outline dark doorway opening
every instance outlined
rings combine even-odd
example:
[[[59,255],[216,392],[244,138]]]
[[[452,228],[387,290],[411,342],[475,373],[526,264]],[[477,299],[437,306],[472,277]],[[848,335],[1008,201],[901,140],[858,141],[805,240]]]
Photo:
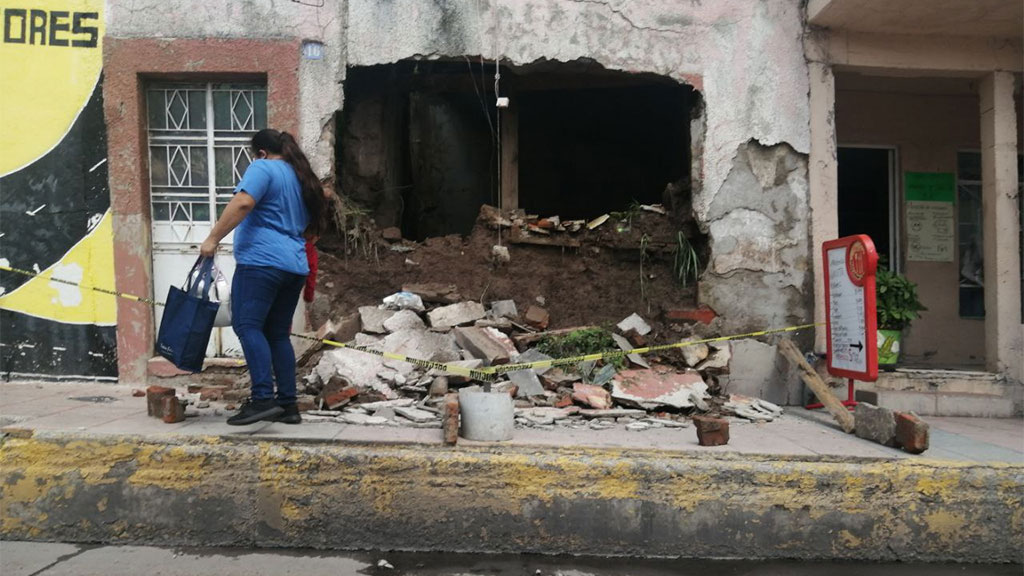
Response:
[[[688,176],[690,172],[690,110],[693,99],[693,89],[670,81],[605,73],[589,82],[574,81],[565,75],[550,79],[550,89],[525,91],[519,95],[519,203],[527,212],[571,218],[592,218],[605,213],[624,210],[633,202],[648,204],[661,202],[666,186]]]
[[[887,259],[890,264],[899,267],[899,259],[891,239],[897,236],[894,232],[894,204],[895,150],[886,148],[839,147],[838,152],[838,209],[840,237],[856,234],[866,234],[871,237],[880,256]]]

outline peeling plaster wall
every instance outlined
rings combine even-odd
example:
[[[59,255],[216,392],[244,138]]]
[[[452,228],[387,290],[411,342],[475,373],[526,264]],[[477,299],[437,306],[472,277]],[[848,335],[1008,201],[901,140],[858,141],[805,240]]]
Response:
[[[737,0],[712,2],[653,0],[639,2],[580,0],[447,2],[350,0],[348,14],[348,65],[355,66],[383,64],[406,58],[439,58],[481,54],[519,65],[544,59],[568,62],[586,57],[609,69],[662,74],[701,90],[706,108],[701,130],[693,130],[695,150],[701,164],[695,170],[694,216],[712,233],[712,260],[701,286],[701,297],[720,313],[720,331],[770,327],[811,317],[806,158],[810,148],[808,70],[802,46],[803,24],[800,0]]]
[[[134,0],[130,2],[110,2],[108,6],[107,36],[117,38],[255,38],[312,40],[322,42],[324,54],[322,60],[306,60],[296,53],[295,60],[299,66],[300,103],[299,140],[317,174],[327,176],[333,172],[334,152],[334,114],[342,105],[341,83],[345,68],[345,46],[343,24],[344,0],[325,0],[322,8],[295,3],[270,0],[208,0],[185,2],[162,2],[154,0]]]

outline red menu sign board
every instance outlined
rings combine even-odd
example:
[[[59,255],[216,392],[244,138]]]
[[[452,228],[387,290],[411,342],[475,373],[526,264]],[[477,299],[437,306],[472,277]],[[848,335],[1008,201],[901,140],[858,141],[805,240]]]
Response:
[[[876,381],[878,372],[877,332],[875,277],[878,257],[871,239],[865,235],[854,235],[823,243],[823,254],[826,303],[826,322],[828,341],[828,370],[830,374],[862,381]]]

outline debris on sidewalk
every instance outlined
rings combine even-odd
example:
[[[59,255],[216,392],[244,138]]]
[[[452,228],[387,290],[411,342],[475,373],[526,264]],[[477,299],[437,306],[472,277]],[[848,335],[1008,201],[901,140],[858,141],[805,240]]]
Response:
[[[728,444],[729,438],[729,423],[727,419],[710,416],[697,415],[692,418],[696,429],[699,444],[702,446],[718,446]]]
[[[858,437],[891,447],[900,448],[911,454],[921,454],[929,448],[929,425],[913,412],[899,412],[865,402],[859,402],[856,407],[854,413],[856,429],[855,433]]]

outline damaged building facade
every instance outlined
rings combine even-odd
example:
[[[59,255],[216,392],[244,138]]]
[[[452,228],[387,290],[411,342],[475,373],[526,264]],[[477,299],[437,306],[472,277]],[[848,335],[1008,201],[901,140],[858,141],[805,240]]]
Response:
[[[1015,382],[1022,380],[1021,270],[1018,186],[1021,62],[1020,6],[998,0],[945,2],[941,12],[922,0],[897,15],[879,0],[735,0],[715,2],[328,0],[307,3],[248,0],[180,4],[110,3],[104,16],[102,101],[105,116],[116,288],[126,293],[161,296],[180,279],[247,163],[246,134],[265,126],[296,132],[315,169],[375,227],[421,243],[472,234],[482,207],[589,223],[606,214],[632,214],[636,206],[663,204],[676,227],[668,237],[629,236],[635,256],[627,266],[635,301],[604,304],[597,289],[575,292],[578,285],[611,282],[590,264],[568,263],[535,280],[547,301],[583,299],[598,325],[634,312],[683,329],[664,338],[742,333],[823,321],[820,242],[851,232],[869,232],[897,267],[918,283],[929,313],[914,326],[905,344],[910,360],[927,367],[980,369]],[[905,173],[953,173],[957,183],[955,238],[948,260],[914,260],[933,253],[910,248],[904,193]],[[767,339],[743,339],[733,342],[729,389],[784,404],[804,402],[802,387]],[[168,370],[152,351],[159,315],[137,302],[117,301],[117,377],[135,383]],[[645,300],[646,282],[669,282],[671,251],[654,273],[644,271],[646,245],[677,241],[699,253],[699,278],[659,304]],[[488,275],[490,244],[508,242],[512,263],[534,259],[530,250],[592,257],[586,244],[539,234],[518,244],[510,235],[486,245],[464,244],[455,251]],[[972,242],[980,248],[984,290],[965,288],[959,273]],[[238,356],[237,341],[223,328],[211,344],[210,357]],[[867,194],[862,181],[844,171],[844,163],[885,183]],[[805,348],[824,349],[822,330],[802,332]],[[374,302],[344,302],[351,310]]]

